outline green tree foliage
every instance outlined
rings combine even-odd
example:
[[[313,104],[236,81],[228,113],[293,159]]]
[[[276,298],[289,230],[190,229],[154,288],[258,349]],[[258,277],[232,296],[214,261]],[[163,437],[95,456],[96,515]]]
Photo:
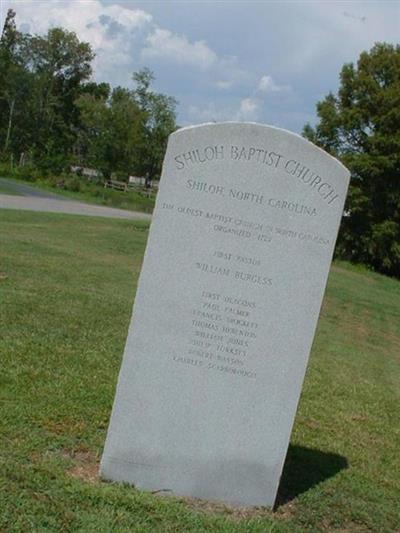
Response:
[[[76,104],[81,113],[82,128],[79,141],[79,152],[85,155],[85,160],[103,171],[104,176],[109,176],[113,171],[127,176],[133,173],[146,177],[147,181],[159,178],[168,137],[176,128],[175,99],[149,89],[154,77],[150,70],[144,69],[133,74],[136,85],[134,90],[117,87],[110,94],[103,85],[89,84],[83,87],[81,96],[77,99]]]
[[[109,176],[113,172],[122,173],[127,177],[135,168],[140,142],[141,111],[131,96],[130,91],[119,87],[114,89],[110,95],[110,87],[107,92],[104,87],[91,87],[91,93],[85,91],[75,103],[80,110],[82,126],[79,139],[81,158],[88,164],[102,171],[105,176]]]
[[[356,66],[351,63],[343,66],[340,76],[340,85],[337,95],[330,94],[316,105],[319,121],[315,128],[306,124],[303,135],[343,161],[351,171],[352,177],[343,221],[337,247],[337,254],[344,258],[364,263],[381,272],[400,277],[400,47],[378,42],[370,51],[361,54]]]
[[[132,96],[142,113],[140,144],[138,148],[138,156],[136,168],[136,172],[146,177],[146,180],[159,178],[161,173],[162,164],[168,137],[176,128],[176,108],[177,102],[175,98],[151,91],[151,84],[154,80],[153,72],[146,68],[133,74],[133,80],[136,85],[136,89],[132,92]]]
[[[26,57],[24,52],[26,48],[26,39],[21,33],[17,31],[15,21],[15,12],[10,9],[7,14],[0,42],[0,147],[4,152],[8,151],[13,139],[18,135],[21,143],[24,135],[20,130],[21,122],[23,118],[23,107],[29,94],[29,86],[31,81],[31,77],[26,67]]]
[[[91,76],[91,62],[94,56],[88,43],[81,43],[73,32],[69,32],[60,28],[53,28],[44,36],[35,36],[31,38],[29,43],[30,49],[29,66],[34,75],[32,110],[36,125],[35,132],[35,156],[52,167],[64,157],[68,160],[79,126],[79,113],[74,103],[80,92],[81,84]]]
[[[15,22],[15,11],[9,10],[7,14],[0,41],[0,115],[1,117],[0,146],[7,150],[12,125],[15,106],[15,100],[10,90],[11,88],[8,82],[9,74],[15,60],[14,61],[17,36],[17,32]]]
[[[44,36],[34,36],[17,32],[14,11],[9,9],[0,42],[0,146],[4,156],[10,153],[17,157],[22,153],[29,152],[36,163],[59,171],[69,158],[79,126],[79,112],[73,104],[80,92],[81,84],[91,76],[91,62],[94,56],[89,44],[80,42],[75,34],[59,28],[53,28]]]
[[[135,90],[118,87],[112,90],[107,83],[96,83],[91,80],[93,53],[89,44],[80,41],[75,33],[59,28],[51,28],[46,35],[35,35],[23,34],[17,30],[14,11],[9,9],[0,41],[0,157],[7,160],[10,156],[17,162],[22,154],[29,154],[31,161],[42,170],[57,173],[68,169],[70,163],[74,161],[82,165],[93,166],[108,176],[114,171],[126,176],[133,173],[146,176],[147,180],[159,177],[168,136],[176,128],[175,111],[176,101],[172,98],[150,90],[154,77],[147,68],[134,74]]]

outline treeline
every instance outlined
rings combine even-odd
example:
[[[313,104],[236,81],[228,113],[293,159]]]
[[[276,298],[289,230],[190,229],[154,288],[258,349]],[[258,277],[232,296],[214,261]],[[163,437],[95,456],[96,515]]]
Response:
[[[45,36],[32,35],[19,32],[16,27],[14,11],[9,9],[0,40],[0,160],[17,164],[21,161],[43,173],[57,174],[67,171],[72,164],[96,168],[107,178],[114,172],[122,180],[132,174],[143,176],[149,180],[159,178],[168,135],[176,129],[176,102],[174,98],[153,91],[151,87],[154,78],[150,70],[144,69],[133,74],[133,89],[118,87],[112,89],[108,83],[97,83],[90,81],[94,54],[89,43],[80,42],[75,33],[59,28],[50,29]]]
[[[109,84],[90,81],[94,54],[88,43],[80,42],[75,34],[59,27],[52,29],[44,36],[24,34],[16,29],[15,12],[9,9],[0,41],[0,161],[17,165],[23,161],[22,169],[29,169],[29,176],[58,175],[69,170],[71,165],[88,166],[101,172],[105,179],[115,172],[120,180],[132,174],[146,177],[148,181],[159,178],[168,135],[176,129],[176,99],[152,91],[153,75],[147,68],[133,74],[133,89],[111,88]],[[315,127],[305,126],[303,135],[343,161],[351,171],[352,178],[336,250],[336,257],[365,264],[378,271],[400,278],[400,47],[380,42],[369,51],[361,54],[357,64],[345,64],[340,75],[340,85],[337,94],[331,93],[317,104],[318,122]]]
[[[361,54],[356,65],[352,63],[343,66],[340,76],[340,84],[337,94],[331,93],[317,104],[318,122],[315,128],[307,124],[303,132],[306,137],[340,159],[351,171],[351,181],[344,215],[336,248],[336,256],[348,260],[365,264],[378,271],[400,278],[400,47],[385,43],[378,43],[369,51]]]

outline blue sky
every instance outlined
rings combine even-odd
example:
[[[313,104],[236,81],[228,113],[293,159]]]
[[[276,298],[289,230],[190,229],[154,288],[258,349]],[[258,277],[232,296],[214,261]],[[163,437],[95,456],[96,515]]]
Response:
[[[337,91],[340,68],[346,62],[356,61],[361,51],[370,49],[376,41],[400,42],[400,1],[286,1],[213,1],[154,1],[72,0],[60,1],[0,0],[2,25],[7,9],[11,7],[16,11],[19,29],[32,33],[45,33],[50,27],[59,25],[76,32],[79,38],[90,43],[95,51],[94,78],[115,85],[132,86],[131,73],[147,65],[154,73],[156,90],[175,96],[178,101],[178,120],[181,125],[227,120],[257,121],[300,132],[305,122],[316,123],[315,103],[330,91]]]

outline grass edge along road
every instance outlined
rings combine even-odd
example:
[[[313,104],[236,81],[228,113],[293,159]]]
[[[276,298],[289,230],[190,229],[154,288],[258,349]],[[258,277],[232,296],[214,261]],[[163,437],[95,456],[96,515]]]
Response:
[[[400,282],[339,262],[332,269],[279,494],[280,504],[275,513],[264,509],[236,509],[220,504],[148,494],[125,485],[101,482],[97,477],[98,463],[102,451],[148,230],[147,222],[1,210],[0,308],[1,346],[1,401],[0,530],[11,531],[236,531],[245,532],[326,530],[395,532],[399,527],[400,471],[399,441],[400,341]]]
[[[0,183],[0,194],[13,195],[19,196],[20,194],[20,193],[7,183]]]
[[[141,190],[131,190],[127,192],[109,189],[100,184],[95,184],[77,176],[69,175],[65,181],[65,186],[71,189],[58,188],[57,184],[62,179],[54,178],[37,178],[33,180],[22,179],[17,171],[11,171],[4,165],[0,165],[0,177],[3,177],[17,185],[20,184],[28,186],[38,190],[50,192],[59,196],[73,200],[104,206],[112,207],[146,213],[152,213],[155,203],[155,194],[148,197]],[[7,194],[19,194],[16,192],[7,192],[11,190],[9,185],[2,185],[0,192]]]

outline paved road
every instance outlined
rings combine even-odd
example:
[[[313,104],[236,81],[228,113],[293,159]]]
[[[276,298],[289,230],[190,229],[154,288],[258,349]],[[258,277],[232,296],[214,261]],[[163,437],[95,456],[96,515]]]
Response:
[[[38,211],[47,212],[63,213],[79,215],[96,216],[112,218],[119,218],[136,220],[138,219],[151,220],[151,215],[143,213],[131,211],[72,201],[67,201],[55,199],[32,197],[26,197],[0,194],[0,208]]]
[[[0,186],[7,190],[13,191],[24,196],[44,198],[53,199],[58,199],[64,201],[69,199],[59,194],[41,190],[31,186],[25,184],[19,183],[9,179],[0,177]]]
[[[0,182],[5,188],[12,189],[25,196],[20,196],[0,194],[0,208],[11,209],[61,213],[80,215],[95,216],[136,220],[140,219],[145,220],[151,220],[151,215],[149,214],[113,208],[80,202],[75,201],[47,191],[42,191],[26,185],[13,182],[4,178],[0,178]]]

